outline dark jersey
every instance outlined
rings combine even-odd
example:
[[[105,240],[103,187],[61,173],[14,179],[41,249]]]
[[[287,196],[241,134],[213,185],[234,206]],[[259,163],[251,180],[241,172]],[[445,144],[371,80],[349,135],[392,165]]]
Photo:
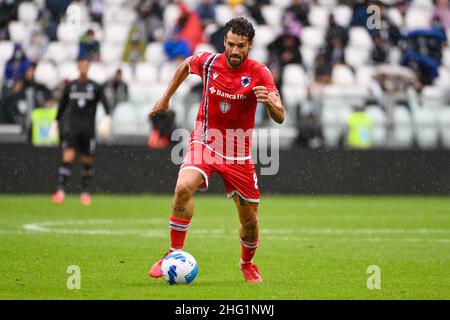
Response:
[[[57,118],[64,132],[73,131],[95,131],[95,116],[98,102],[101,101],[105,110],[105,114],[110,114],[110,106],[104,94],[103,87],[95,82],[90,80],[84,83],[77,80],[65,84],[62,96],[59,103]]]

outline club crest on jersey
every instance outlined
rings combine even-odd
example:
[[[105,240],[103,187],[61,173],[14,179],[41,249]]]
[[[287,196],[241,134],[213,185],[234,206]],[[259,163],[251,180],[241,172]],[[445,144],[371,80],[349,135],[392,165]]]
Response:
[[[225,113],[230,110],[231,106],[231,104],[227,102],[221,101],[219,105],[222,112]]]
[[[241,83],[244,88],[249,86],[251,81],[251,77],[249,76],[242,76],[241,79]]]

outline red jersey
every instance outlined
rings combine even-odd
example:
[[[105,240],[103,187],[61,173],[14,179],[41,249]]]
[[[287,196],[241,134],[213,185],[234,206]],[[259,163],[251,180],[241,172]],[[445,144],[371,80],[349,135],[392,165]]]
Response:
[[[232,68],[228,65],[225,54],[215,54],[203,52],[192,56],[189,61],[190,73],[199,75],[203,81],[203,92],[202,99],[199,109],[194,130],[191,135],[191,143],[201,143],[213,150],[219,155],[232,160],[250,158],[251,143],[257,102],[256,96],[253,92],[253,86],[265,86],[269,93],[278,93],[271,73],[265,65],[248,58],[237,68]]]

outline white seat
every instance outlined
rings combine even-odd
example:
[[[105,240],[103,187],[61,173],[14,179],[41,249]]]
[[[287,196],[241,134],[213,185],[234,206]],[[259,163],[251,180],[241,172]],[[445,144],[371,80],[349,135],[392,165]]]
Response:
[[[152,64],[156,66],[158,66],[167,61],[167,56],[165,52],[163,43],[159,42],[152,42],[148,44],[147,45],[145,53],[145,58],[147,62]]]
[[[439,110],[445,105],[445,99],[443,91],[441,87],[433,86],[425,86],[422,90],[422,107],[432,112],[436,115]]]
[[[196,54],[200,52],[207,52],[216,53],[216,48],[215,50],[214,46],[208,43],[200,43],[195,47],[193,55],[194,54]]]
[[[420,148],[425,149],[436,148],[438,141],[438,128],[435,116],[433,112],[427,109],[419,108],[413,111],[413,120],[415,132],[415,138],[417,143]]]
[[[284,8],[288,7],[291,3],[291,0],[272,0],[271,2],[272,4],[284,9]]]
[[[422,8],[415,7],[411,7],[410,9],[406,11],[405,23],[408,30],[421,29],[425,28],[425,29],[430,27],[430,20],[431,16],[430,11],[425,10]]]
[[[446,106],[446,107],[441,109],[438,116],[438,121],[439,129],[441,137],[441,141],[444,147],[448,149],[450,149],[450,107]]]
[[[19,21],[26,22],[24,23],[30,24],[36,21],[36,20],[38,16],[38,9],[36,5],[32,2],[21,2],[18,8],[18,17]]]
[[[157,99],[161,97],[166,87],[165,85],[159,83],[155,83],[151,84],[134,81],[129,84],[129,93],[131,101],[140,102],[145,102],[151,107],[155,103]]]
[[[400,28],[403,24],[403,17],[399,9],[395,7],[394,7],[387,9],[387,15],[391,22],[396,26]]]
[[[324,43],[325,39],[324,38],[325,34],[324,30],[316,27],[304,27],[302,30],[301,35],[302,45],[305,46],[315,48],[321,47]]]
[[[263,5],[261,11],[263,16],[267,24],[275,28],[279,28],[281,24],[282,20],[283,11],[281,7],[274,5]]]
[[[17,21],[11,21],[8,26],[8,30],[10,35],[11,40],[16,43],[23,43],[28,36],[28,29],[25,23]]]
[[[401,106],[394,106],[393,111],[393,133],[392,137],[393,139],[392,143],[394,148],[407,148],[411,147],[413,140],[413,128],[411,116],[409,112],[405,107]]]
[[[346,116],[349,112],[349,109],[343,106],[342,107],[330,106],[325,105],[322,110],[321,116],[322,130],[324,138],[324,142],[327,147],[338,147],[339,141],[343,134]]]
[[[313,70],[315,65],[315,60],[317,53],[317,48],[303,45],[300,48],[300,53],[301,51],[303,65],[309,70]]]
[[[104,40],[108,42],[108,43],[112,43],[117,45],[120,46],[124,46],[124,45],[127,40],[129,31],[129,27],[125,25],[119,25],[121,24],[113,25],[110,24],[105,27],[104,36]]]
[[[163,21],[164,23],[165,28],[169,30],[174,26],[180,14],[178,6],[175,4],[170,4],[168,5],[167,5],[164,11]]]
[[[336,65],[333,67],[332,74],[332,80],[333,84],[343,86],[352,86],[355,82],[355,78],[351,70],[348,66],[340,64],[341,65]]]
[[[318,4],[325,7],[332,8],[336,7],[337,1],[335,0],[318,0]]]
[[[268,26],[264,25],[255,25],[255,32],[256,32],[254,40],[254,46],[257,47],[266,47],[273,41],[274,41],[277,35],[273,28],[273,27]]]
[[[0,61],[0,88],[3,85],[4,71],[5,66],[5,62],[4,61]]]
[[[79,43],[81,34],[81,30],[79,28],[75,27],[71,24],[67,23],[61,23],[58,25],[57,32],[57,36],[58,40],[65,43],[74,44]]]
[[[356,80],[358,84],[368,88],[375,74],[375,67],[368,65],[357,66],[359,67],[356,70]]]
[[[433,5],[433,0],[413,0],[412,3],[413,6],[418,7],[422,7],[428,9],[429,9],[433,8],[434,4]]]
[[[438,76],[434,81],[434,85],[435,85],[443,89],[448,88],[448,84],[450,83],[450,76],[449,72],[447,68],[443,66],[440,66],[438,69]]]
[[[317,6],[313,5],[315,6],[311,6],[308,16],[308,20],[311,26],[313,26],[324,30],[328,27],[329,15],[329,9],[323,6]]]
[[[61,81],[65,81],[66,80],[71,81],[77,79],[79,75],[79,70],[78,72],[77,64],[74,62],[65,62],[59,65],[58,66],[58,71]]]
[[[449,68],[450,66],[450,49],[447,47],[446,47],[442,49],[442,55],[443,53],[442,59],[442,63],[445,67]]]
[[[371,49],[373,46],[373,42],[366,28],[362,27],[354,27],[350,29],[349,34],[349,45],[356,48],[360,48]]]
[[[234,17],[233,11],[231,9],[227,4],[217,4],[215,7],[215,12],[216,20],[218,25],[223,26],[230,20]]]
[[[383,110],[378,106],[369,106],[364,111],[371,120],[372,122],[372,142],[375,147],[384,147],[386,144],[387,135],[386,122],[386,116]]]
[[[169,61],[165,63],[164,63],[161,67],[159,75],[159,80],[164,83],[168,83],[172,78],[177,67],[175,63]]]
[[[268,62],[269,53],[267,49],[263,47],[255,47],[257,48],[252,48],[249,53],[249,57],[259,62],[264,63],[264,64]]]
[[[282,76],[283,85],[289,85],[298,87],[302,87],[305,85],[306,79],[305,71],[303,69],[301,65],[297,64],[289,64],[285,66]]]
[[[49,44],[47,48],[46,52],[43,58],[46,60],[49,60],[54,62],[58,64],[62,63],[68,60],[69,56],[67,52],[67,48],[62,42],[54,41]]]
[[[98,62],[92,62],[90,65],[88,73],[88,77],[94,81],[102,85],[103,84],[107,81],[109,77],[108,78],[107,70],[103,64],[104,63]]]
[[[54,89],[59,83],[59,76],[57,68],[51,63],[49,62],[42,61],[37,64],[35,71],[35,78],[36,82],[42,83],[50,89]]]
[[[11,41],[0,41],[0,62],[3,62],[8,60],[12,57],[14,50],[14,43]]]
[[[138,63],[136,66],[136,71],[135,80],[144,83],[152,83],[157,81],[158,77],[158,69],[153,65],[149,63]]]
[[[350,65],[355,68],[362,66],[367,64],[370,56],[370,50],[363,48],[349,46],[345,48],[345,59],[349,65]]]
[[[352,9],[348,6],[344,5],[340,5],[333,9],[334,18],[336,23],[340,26],[347,28],[350,24],[352,17]]]
[[[138,124],[139,122],[137,109],[135,104],[128,102],[123,102],[118,104],[112,116],[112,131],[113,135],[125,135],[129,134],[132,135],[141,133],[141,131]]]
[[[114,44],[107,42],[103,42],[101,45],[100,56],[101,54],[101,61],[106,64],[113,63],[119,63],[122,61],[122,57],[124,52],[124,48],[115,44]]]

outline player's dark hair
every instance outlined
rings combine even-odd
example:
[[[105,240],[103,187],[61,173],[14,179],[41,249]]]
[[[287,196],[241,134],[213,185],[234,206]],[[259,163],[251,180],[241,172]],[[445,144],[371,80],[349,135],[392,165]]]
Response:
[[[224,28],[224,33],[225,37],[227,35],[229,31],[240,36],[244,36],[248,38],[248,39],[250,43],[253,39],[255,35],[255,30],[252,24],[246,19],[242,17],[237,17],[239,18],[234,18],[227,22]]]

